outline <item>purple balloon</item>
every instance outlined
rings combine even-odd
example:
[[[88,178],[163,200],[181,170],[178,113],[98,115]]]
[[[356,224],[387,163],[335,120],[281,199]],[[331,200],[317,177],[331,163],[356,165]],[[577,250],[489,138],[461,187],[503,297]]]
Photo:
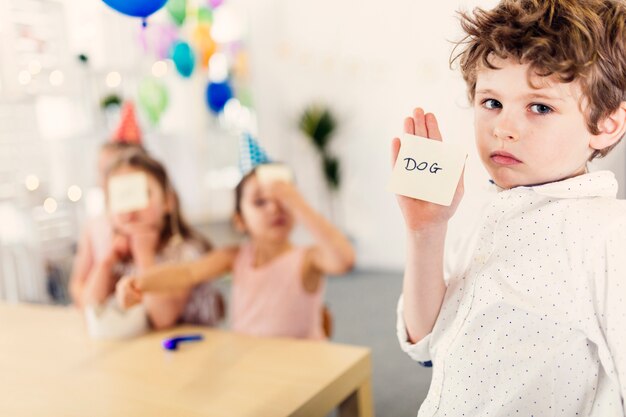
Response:
[[[178,37],[178,31],[176,27],[170,24],[171,25],[162,25],[159,29],[159,34],[156,40],[155,47],[155,52],[159,59],[164,59],[169,58],[170,50],[172,46]]]
[[[223,4],[223,0],[209,0],[208,3],[212,9],[214,9],[218,7],[222,4]]]

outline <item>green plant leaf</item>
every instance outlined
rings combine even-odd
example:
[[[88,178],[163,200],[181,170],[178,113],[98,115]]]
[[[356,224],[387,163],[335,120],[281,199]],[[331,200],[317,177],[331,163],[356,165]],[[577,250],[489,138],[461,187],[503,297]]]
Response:
[[[309,105],[303,112],[300,118],[299,125],[301,131],[310,139],[312,143],[320,152],[324,152],[336,128],[337,122],[329,109],[318,105]]]
[[[107,107],[116,105],[117,106],[121,106],[122,102],[122,101],[121,97],[115,94],[110,94],[101,99],[100,106],[101,108],[106,109]]]
[[[335,191],[339,189],[341,177],[340,172],[340,162],[338,158],[327,155],[324,155],[323,162],[325,179],[330,189]]]

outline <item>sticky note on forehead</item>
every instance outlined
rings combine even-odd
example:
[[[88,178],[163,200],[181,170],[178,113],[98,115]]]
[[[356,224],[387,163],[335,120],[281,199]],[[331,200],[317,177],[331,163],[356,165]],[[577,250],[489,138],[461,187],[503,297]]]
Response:
[[[421,137],[405,134],[402,139],[400,151],[388,186],[389,190],[397,194],[446,206],[451,204],[468,154],[456,145]]]
[[[108,198],[110,211],[114,213],[121,213],[143,209],[148,206],[148,182],[146,174],[142,172],[117,175],[111,176],[108,182]]]
[[[277,181],[293,182],[293,174],[290,168],[283,164],[273,163],[271,164],[265,164],[258,166],[256,170],[256,174],[258,179],[260,183],[266,184]]]

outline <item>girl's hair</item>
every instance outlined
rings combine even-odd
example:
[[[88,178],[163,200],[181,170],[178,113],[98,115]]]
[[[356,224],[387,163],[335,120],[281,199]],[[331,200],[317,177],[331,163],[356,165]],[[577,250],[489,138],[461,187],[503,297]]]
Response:
[[[249,179],[253,177],[256,173],[258,166],[249,172],[242,177],[235,189],[235,213],[241,215],[241,202],[244,188]]]
[[[599,134],[598,122],[618,109],[621,102],[626,100],[626,2],[621,0],[502,0],[494,9],[488,10],[478,8],[472,13],[460,13],[461,25],[466,35],[456,46],[462,49],[451,57],[451,63],[458,60],[463,75],[468,87],[468,94],[470,101],[474,100],[477,72],[481,68],[497,69],[489,58],[512,58],[530,66],[529,78],[533,73],[543,76],[555,76],[559,81],[567,83],[579,80],[584,97],[588,100],[588,107],[585,111],[589,132]],[[590,159],[605,156],[614,146],[596,151]]]
[[[162,249],[175,235],[179,235],[185,240],[191,240],[201,245],[204,250],[210,250],[212,247],[211,243],[203,236],[193,229],[185,219],[181,212],[179,199],[168,177],[167,172],[162,164],[147,154],[143,149],[138,149],[136,146],[121,153],[107,169],[106,178],[114,171],[122,167],[130,167],[140,170],[153,177],[159,184],[163,190],[166,199],[172,199],[173,205],[171,212],[167,214],[164,222],[164,226],[159,241],[159,245]]]

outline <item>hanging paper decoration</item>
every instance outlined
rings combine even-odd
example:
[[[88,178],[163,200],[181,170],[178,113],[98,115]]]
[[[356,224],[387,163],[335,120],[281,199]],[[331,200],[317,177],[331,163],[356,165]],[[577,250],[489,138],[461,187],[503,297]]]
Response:
[[[231,87],[227,80],[220,83],[215,83],[211,82],[208,86],[206,92],[206,97],[207,103],[210,109],[215,113],[220,113],[223,109],[227,101],[233,97],[233,92]]]
[[[193,72],[195,64],[195,57],[192,49],[189,44],[183,41],[179,41],[173,45],[172,50],[171,57],[179,74],[186,78],[190,77]]]
[[[105,4],[106,4],[117,11],[121,13],[129,16],[142,18],[144,27],[145,26],[147,17],[154,13],[163,7],[167,0],[103,0]]]
[[[151,77],[147,77],[142,80],[139,86],[138,96],[139,98],[139,103],[147,115],[151,123],[156,124],[158,123],[163,112],[166,108],[168,104],[168,94],[165,85],[156,79]]]
[[[121,112],[120,121],[118,126],[111,136],[111,142],[119,142],[137,144],[141,144],[142,140],[142,135],[136,118],[134,105],[130,100],[124,103]]]
[[[207,68],[211,57],[215,52],[217,48],[216,44],[211,37],[210,32],[210,26],[207,24],[199,24],[194,30],[192,34],[192,42],[198,51],[199,53],[199,59],[200,63],[203,68]]]
[[[263,164],[272,162],[271,161],[266,152],[252,136],[250,133],[246,132],[241,137],[239,145],[240,149],[239,168],[242,174],[245,175],[257,166]]]
[[[168,0],[166,5],[166,9],[170,16],[177,26],[181,26],[184,22],[186,17],[187,5],[187,0]]]

